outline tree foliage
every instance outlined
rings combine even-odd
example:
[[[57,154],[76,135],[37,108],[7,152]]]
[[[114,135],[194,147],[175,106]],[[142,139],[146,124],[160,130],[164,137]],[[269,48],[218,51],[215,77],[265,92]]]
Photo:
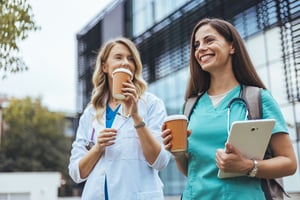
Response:
[[[29,69],[19,54],[19,42],[25,40],[28,36],[29,32],[38,30],[39,28],[36,24],[33,18],[32,9],[29,3],[25,0],[0,0],[0,72],[3,71],[2,79],[8,73],[14,73],[22,71]]]
[[[1,140],[0,153],[0,171],[10,172],[17,171],[59,171],[67,177],[67,169],[71,139],[66,138],[64,135],[65,123],[63,114],[50,112],[47,108],[43,107],[40,99],[32,99],[28,97],[24,99],[11,99],[9,102],[9,107],[4,110],[3,118],[5,122],[6,128]]]

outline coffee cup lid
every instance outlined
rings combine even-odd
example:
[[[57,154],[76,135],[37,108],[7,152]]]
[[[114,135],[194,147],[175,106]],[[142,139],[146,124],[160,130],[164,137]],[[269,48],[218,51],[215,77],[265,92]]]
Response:
[[[112,73],[113,75],[118,72],[124,72],[130,75],[132,79],[132,75],[131,71],[125,68],[119,68],[115,69]]]
[[[181,115],[180,114],[176,115],[172,115],[168,116],[165,118],[165,122],[175,120],[188,120],[186,116],[185,115]]]

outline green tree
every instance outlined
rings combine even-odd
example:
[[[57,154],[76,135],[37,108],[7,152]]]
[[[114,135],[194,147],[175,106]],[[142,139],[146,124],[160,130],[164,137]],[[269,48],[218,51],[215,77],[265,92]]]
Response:
[[[0,153],[0,171],[4,172],[27,171],[60,171],[65,178],[68,184],[68,173],[67,168],[71,143],[71,138],[64,137],[64,132],[66,123],[63,114],[50,112],[47,108],[42,106],[40,99],[33,99],[28,97],[23,99],[11,99],[9,102],[9,106],[4,111],[3,118],[5,122],[5,130],[1,140]]]
[[[0,0],[0,72],[3,71],[2,78],[6,77],[6,73],[14,73],[22,71],[29,69],[19,54],[19,42],[25,40],[28,36],[29,32],[38,30],[39,28],[33,19],[32,9],[29,3],[25,0]]]

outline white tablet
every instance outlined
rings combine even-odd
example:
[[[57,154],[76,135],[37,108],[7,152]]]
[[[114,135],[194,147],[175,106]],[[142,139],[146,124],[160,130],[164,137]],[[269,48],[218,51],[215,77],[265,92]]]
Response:
[[[275,123],[275,119],[258,119],[260,120],[237,121],[233,122],[231,127],[229,136],[228,137],[227,142],[232,145],[240,151],[242,155],[250,159],[262,160],[266,151],[268,145],[271,137],[273,128]],[[243,176],[245,174],[237,173],[224,172],[219,169],[218,176],[220,178],[226,178],[239,176]]]

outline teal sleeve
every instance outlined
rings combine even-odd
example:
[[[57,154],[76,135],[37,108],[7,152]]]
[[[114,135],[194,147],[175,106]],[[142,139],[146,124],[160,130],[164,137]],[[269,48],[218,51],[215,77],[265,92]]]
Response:
[[[276,120],[275,125],[272,132],[273,134],[279,132],[288,133],[288,130],[285,119],[284,118],[279,105],[273,97],[269,90],[262,90],[262,118],[265,119],[274,119]]]

